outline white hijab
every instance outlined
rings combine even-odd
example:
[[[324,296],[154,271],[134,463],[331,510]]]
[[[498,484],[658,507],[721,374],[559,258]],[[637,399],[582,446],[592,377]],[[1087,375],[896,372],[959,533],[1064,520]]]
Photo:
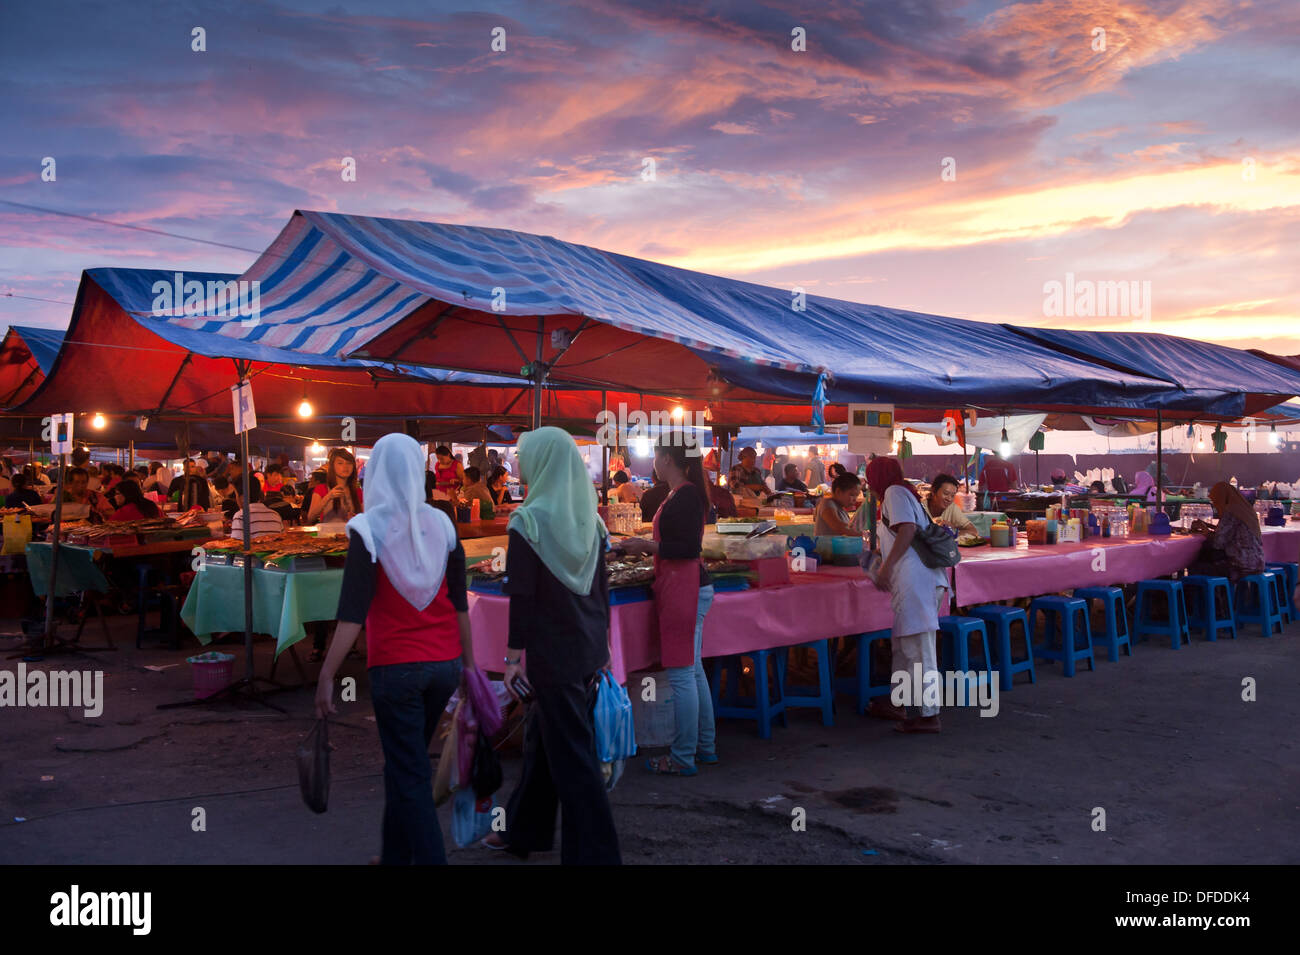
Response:
[[[457,544],[456,530],[447,515],[425,503],[425,468],[420,446],[409,435],[393,433],[384,436],[375,444],[365,470],[365,511],[347,522],[348,531],[361,539],[373,562],[382,561],[385,574],[398,592],[417,610],[425,609],[437,594],[444,578],[449,556]]]

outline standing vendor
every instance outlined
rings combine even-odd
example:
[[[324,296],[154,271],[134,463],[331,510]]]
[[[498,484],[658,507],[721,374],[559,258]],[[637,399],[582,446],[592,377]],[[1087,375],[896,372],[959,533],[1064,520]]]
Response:
[[[956,495],[959,485],[957,478],[945,473],[940,473],[933,480],[927,500],[927,507],[930,515],[935,522],[955,530],[959,536],[965,534],[978,535],[978,531],[956,502]]]

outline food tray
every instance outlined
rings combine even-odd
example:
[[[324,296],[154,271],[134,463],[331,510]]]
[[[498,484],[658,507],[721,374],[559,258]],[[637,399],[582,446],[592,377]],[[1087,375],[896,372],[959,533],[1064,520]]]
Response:
[[[716,524],[716,532],[719,534],[748,534],[759,527],[762,521],[752,521],[746,522],[724,523],[720,522]]]
[[[467,588],[477,593],[502,595],[505,582],[505,577],[494,579],[480,577],[472,577]]]

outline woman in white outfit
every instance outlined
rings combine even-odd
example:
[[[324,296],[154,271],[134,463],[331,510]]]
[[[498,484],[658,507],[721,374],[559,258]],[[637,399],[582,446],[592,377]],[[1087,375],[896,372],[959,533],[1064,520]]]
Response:
[[[866,466],[867,483],[881,504],[879,536],[883,561],[877,573],[876,585],[890,593],[894,619],[891,641],[894,673],[903,671],[911,683],[917,663],[921,666],[923,695],[919,717],[911,716],[894,726],[898,732],[940,732],[939,708],[942,692],[942,677],[937,668],[936,641],[939,614],[947,596],[948,579],[945,569],[926,567],[912,545],[917,530],[929,523],[930,519],[914,490],[904,479],[901,466],[895,458],[877,457]]]

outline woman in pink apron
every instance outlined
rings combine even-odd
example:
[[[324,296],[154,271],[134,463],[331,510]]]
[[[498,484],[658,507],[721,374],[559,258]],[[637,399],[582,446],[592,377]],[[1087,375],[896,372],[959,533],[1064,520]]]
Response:
[[[714,590],[700,557],[703,533],[709,508],[709,498],[698,448],[687,448],[680,434],[668,434],[662,439],[655,456],[655,472],[667,482],[670,494],[656,512],[653,523],[653,541],[632,538],[623,545],[627,553],[647,553],[655,555],[654,592],[661,646],[660,658],[671,686],[677,727],[670,755],[647,761],[647,768],[654,773],[687,776],[698,774],[696,763],[716,764],[714,716],[709,685],[702,664],[702,634],[705,617],[713,600]]]

